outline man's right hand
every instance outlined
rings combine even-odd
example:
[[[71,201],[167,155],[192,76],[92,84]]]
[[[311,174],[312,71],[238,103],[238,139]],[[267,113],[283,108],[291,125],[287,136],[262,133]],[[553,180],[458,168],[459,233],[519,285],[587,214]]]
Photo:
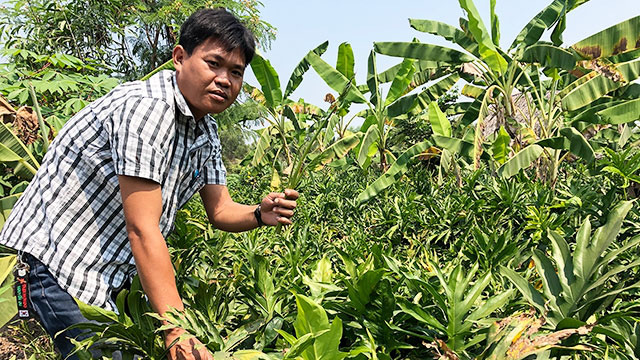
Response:
[[[213,360],[213,357],[202,343],[194,337],[178,342],[170,348],[168,355],[168,360]],[[165,346],[168,346],[181,335],[185,333],[185,330],[178,328],[174,329],[168,330],[165,333]]]

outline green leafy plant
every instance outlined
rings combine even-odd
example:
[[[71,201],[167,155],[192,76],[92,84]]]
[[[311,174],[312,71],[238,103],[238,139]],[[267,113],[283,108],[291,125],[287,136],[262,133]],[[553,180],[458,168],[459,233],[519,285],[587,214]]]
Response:
[[[321,306],[305,296],[296,294],[297,314],[294,324],[295,332],[294,336],[282,330],[278,331],[283,338],[292,346],[285,354],[283,359],[296,359],[300,358],[306,360],[335,359],[339,360],[344,358],[348,355],[339,350],[339,345],[342,338],[342,322],[339,317],[335,317],[333,321],[329,322],[326,312]]]
[[[513,294],[515,290],[505,290],[481,302],[477,301],[490,283],[492,277],[490,272],[475,278],[480,266],[476,263],[465,275],[461,264],[457,265],[446,277],[439,264],[429,262],[429,266],[437,279],[437,285],[427,281],[415,279],[406,275],[407,281],[411,281],[416,286],[425,294],[429,294],[434,303],[433,309],[415,302],[404,300],[398,303],[402,312],[410,316],[421,324],[428,326],[426,331],[419,328],[405,328],[405,331],[418,334],[421,338],[433,342],[439,338],[446,342],[447,347],[457,354],[467,354],[468,349],[486,339],[487,333],[481,329],[490,325],[485,322],[487,317],[507,303]]]
[[[12,272],[16,263],[16,255],[5,255],[0,258],[0,327],[2,327],[16,315],[17,313],[16,299],[13,290],[14,280]]]
[[[639,265],[640,260],[625,261],[620,259],[625,253],[640,244],[640,238],[634,237],[614,246],[614,242],[618,236],[624,219],[633,205],[633,202],[622,202],[611,211],[607,223],[592,233],[590,220],[585,220],[576,235],[575,249],[572,251],[567,241],[554,231],[549,231],[548,236],[552,246],[551,254],[548,255],[540,250],[535,249],[532,256],[535,263],[535,268],[542,283],[542,292],[538,291],[529,281],[513,270],[506,267],[501,267],[501,273],[511,281],[530,304],[547,317],[551,326],[559,326],[567,319],[574,319],[585,322],[598,313],[622,293],[638,287],[638,281],[628,283],[618,276]]]

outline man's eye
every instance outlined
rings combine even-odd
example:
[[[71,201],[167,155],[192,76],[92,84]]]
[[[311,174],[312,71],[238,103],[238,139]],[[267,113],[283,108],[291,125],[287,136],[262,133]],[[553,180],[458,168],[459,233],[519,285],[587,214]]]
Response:
[[[208,61],[208,64],[213,67],[217,67],[219,65],[218,62],[214,61]]]
[[[233,71],[232,74],[236,76],[242,77],[243,75],[244,74],[240,71]]]

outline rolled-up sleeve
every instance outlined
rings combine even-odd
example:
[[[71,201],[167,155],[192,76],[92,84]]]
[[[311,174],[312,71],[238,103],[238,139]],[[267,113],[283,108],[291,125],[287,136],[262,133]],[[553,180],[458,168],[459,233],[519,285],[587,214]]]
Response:
[[[162,100],[146,98],[130,98],[120,108],[113,112],[112,119],[111,148],[116,174],[143,178],[151,180],[161,184],[167,165],[166,149],[173,130],[173,116],[170,106]]]

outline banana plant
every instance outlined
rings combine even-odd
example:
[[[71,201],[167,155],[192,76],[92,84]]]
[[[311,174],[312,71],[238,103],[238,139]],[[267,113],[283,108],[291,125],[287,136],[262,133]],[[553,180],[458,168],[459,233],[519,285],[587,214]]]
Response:
[[[472,155],[474,166],[478,167],[482,151],[484,119],[488,114],[490,102],[503,103],[508,109],[511,104],[511,95],[514,85],[518,80],[516,72],[517,68],[509,63],[510,58],[498,48],[499,30],[495,13],[495,1],[492,2],[491,10],[492,26],[492,34],[489,33],[472,1],[468,0],[460,0],[460,5],[467,13],[469,19],[461,19],[461,29],[436,21],[410,19],[410,25],[416,30],[441,36],[450,41],[462,47],[466,52],[462,52],[451,48],[414,42],[374,43],[376,51],[385,55],[396,56],[434,63],[444,63],[460,68],[462,76],[466,80],[471,83],[478,99],[471,107],[463,119],[469,119],[476,124]],[[435,142],[440,146],[451,142],[448,136]],[[463,95],[467,93],[471,86],[466,86],[463,90]],[[454,142],[459,147],[459,142]]]
[[[396,158],[388,148],[389,135],[395,119],[401,116],[406,116],[411,111],[418,112],[426,108],[429,103],[443,94],[453,86],[458,79],[454,74],[450,74],[429,87],[418,92],[408,93],[433,78],[433,64],[426,64],[409,59],[405,59],[402,63],[382,72],[378,73],[376,55],[373,50],[368,57],[367,78],[366,85],[356,87],[348,94],[347,99],[353,102],[365,104],[367,108],[359,113],[364,120],[360,130],[364,135],[358,149],[357,162],[363,168],[368,167],[374,156],[378,155],[381,169],[386,171]],[[336,69],[332,67],[317,54],[309,57],[310,64],[318,74],[332,89],[339,91],[354,73],[353,68],[354,64],[352,60],[345,62],[339,57]],[[383,84],[391,82],[390,87],[384,98],[382,88]],[[354,54],[345,49],[342,56],[352,59]],[[369,99],[364,98],[366,93],[370,93]]]
[[[385,189],[391,186],[395,183],[408,171],[410,162],[414,158],[423,154],[431,145],[430,140],[426,140],[413,145],[398,157],[387,171],[361,192],[356,199],[358,204],[362,204],[374,198]],[[451,124],[439,107],[436,101],[432,101],[427,105],[428,113],[428,117],[431,123],[434,135],[434,139],[441,139],[440,141],[458,142],[454,146],[461,147],[467,145],[467,150],[471,146],[463,140],[460,140],[451,138]],[[447,151],[446,148],[443,152],[446,158]],[[361,146],[359,154],[362,154],[363,149]],[[367,146],[364,141],[362,146]]]
[[[616,99],[614,110],[600,104],[609,93],[619,89],[639,76],[635,59],[639,56],[635,42],[628,39],[637,39],[638,19],[634,18],[589,37],[566,49],[560,47],[566,23],[566,14],[589,0],[555,0],[532,19],[518,35],[509,49],[505,51],[499,48],[499,21],[495,11],[495,1],[491,1],[491,30],[485,26],[472,0],[459,0],[460,6],[466,11],[467,17],[460,20],[460,28],[435,21],[410,19],[410,25],[416,30],[440,36],[463,48],[465,53],[435,45],[416,43],[375,43],[375,50],[382,54],[413,59],[425,62],[440,62],[461,66],[463,76],[468,83],[461,92],[474,99],[459,124],[466,127],[465,133],[457,140],[440,137],[433,138],[436,145],[454,151],[467,150],[462,153],[478,168],[483,154],[490,151],[499,167],[498,175],[509,177],[530,166],[543,155],[551,165],[545,177],[552,184],[555,180],[559,163],[571,153],[590,162],[595,158],[593,148],[582,134],[584,127],[579,127],[576,122],[588,115],[596,116],[596,122],[620,123],[637,119],[638,110],[637,93],[632,99]],[[543,31],[553,29],[552,44],[540,41]],[[527,109],[522,109],[519,100],[526,102]],[[505,140],[515,145],[511,148],[505,146]],[[495,118],[495,124],[487,121],[490,116]],[[505,157],[505,147],[510,155]]]
[[[589,219],[585,220],[576,235],[576,245],[573,251],[566,240],[556,232],[550,230],[548,237],[552,247],[550,255],[537,249],[532,254],[536,269],[542,284],[542,292],[521,275],[509,268],[502,266],[500,272],[511,281],[528,302],[542,314],[546,314],[549,324],[555,327],[572,319],[585,322],[610,304],[622,293],[639,287],[640,283],[632,281],[628,282],[620,275],[640,265],[640,259],[622,260],[622,256],[630,253],[640,242],[640,237],[634,237],[613,245],[620,231],[623,221],[633,205],[633,201],[623,201],[609,213],[608,222],[592,233]]]
[[[261,86],[261,90],[248,86],[253,94],[254,99],[258,99],[264,106],[266,120],[270,125],[261,131],[252,162],[254,166],[258,165],[270,150],[277,151],[273,157],[273,166],[274,170],[272,184],[273,188],[279,188],[281,175],[289,175],[289,186],[296,186],[304,172],[304,164],[309,163],[308,158],[314,158],[310,161],[314,166],[323,165],[342,157],[357,144],[356,138],[349,136],[334,141],[333,125],[338,120],[334,115],[337,109],[343,106],[345,98],[341,96],[326,113],[314,106],[301,102],[293,102],[289,97],[299,85],[305,72],[309,69],[312,61],[326,51],[329,42],[325,42],[309,52],[295,68],[283,93],[281,89],[278,74],[268,61],[257,54],[252,61],[251,67],[257,79]],[[281,147],[277,150],[270,148],[274,136],[280,140]],[[286,161],[279,172],[277,163],[281,150]],[[342,92],[350,87],[348,79],[337,88]],[[313,120],[317,120],[311,125],[307,125],[307,120]]]
[[[503,176],[508,177],[529,166],[541,157],[548,165],[548,172],[537,175],[554,185],[560,163],[571,154],[592,163],[595,157],[593,145],[583,134],[589,131],[595,133],[603,126],[624,124],[640,118],[640,101],[638,96],[633,94],[624,95],[624,90],[630,87],[629,83],[640,77],[640,59],[639,44],[626,45],[627,37],[637,37],[637,29],[640,24],[640,17],[635,17],[606,29],[578,42],[567,49],[553,47],[555,54],[561,54],[565,57],[573,56],[576,65],[571,70],[569,66],[563,66],[560,60],[549,60],[552,55],[544,48],[552,48],[552,45],[544,44],[534,45],[526,50],[523,57],[531,63],[523,74],[528,85],[523,95],[529,109],[529,125],[524,129],[530,138],[531,150],[516,154],[510,163],[498,170]],[[548,79],[542,80],[542,72],[548,75]]]

